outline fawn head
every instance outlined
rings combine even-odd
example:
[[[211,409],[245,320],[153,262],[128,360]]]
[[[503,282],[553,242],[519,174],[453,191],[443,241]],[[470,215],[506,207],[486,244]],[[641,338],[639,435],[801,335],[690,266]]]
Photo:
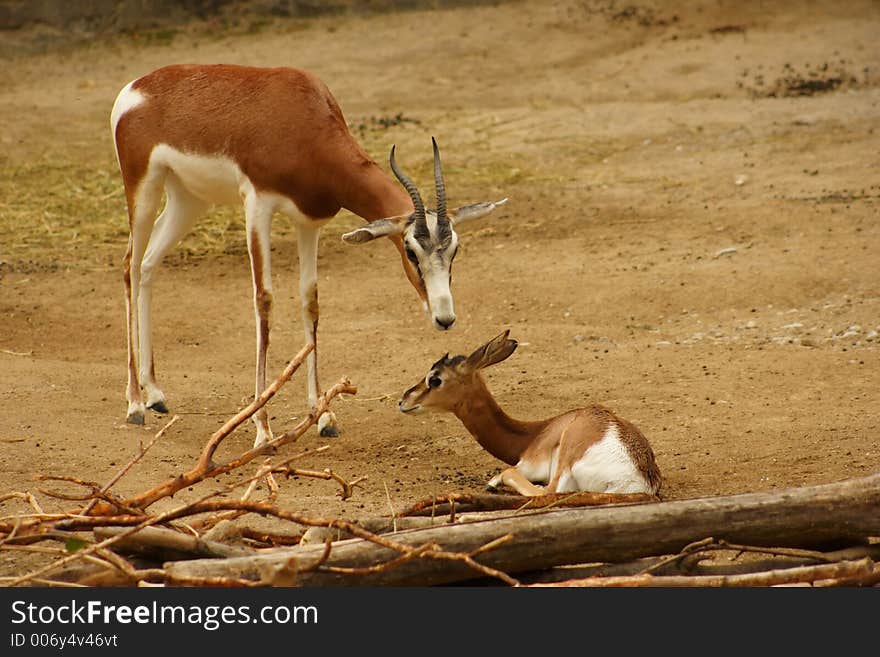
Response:
[[[479,370],[502,361],[509,357],[517,347],[517,341],[508,338],[509,330],[505,331],[477,349],[468,356],[461,355],[451,356],[447,354],[433,364],[425,377],[404,393],[398,405],[400,412],[413,413],[425,410],[452,411],[462,400],[467,398],[472,387],[476,382]]]

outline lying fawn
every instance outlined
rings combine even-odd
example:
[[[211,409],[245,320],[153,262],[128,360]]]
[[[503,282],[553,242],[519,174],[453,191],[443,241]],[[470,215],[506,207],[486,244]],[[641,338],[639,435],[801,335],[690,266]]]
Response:
[[[424,379],[404,393],[399,403],[400,412],[412,413],[427,409],[453,412],[483,448],[511,466],[489,480],[488,487],[493,490],[503,483],[524,495],[586,491],[616,493],[642,493],[657,496],[661,485],[661,475],[648,441],[636,426],[602,406],[592,405],[539,421],[523,421],[512,418],[503,411],[490,392],[480,371],[509,357],[517,347],[517,341],[508,338],[509,331],[505,331],[466,357],[446,355],[434,364]],[[547,484],[543,488],[533,482]]]

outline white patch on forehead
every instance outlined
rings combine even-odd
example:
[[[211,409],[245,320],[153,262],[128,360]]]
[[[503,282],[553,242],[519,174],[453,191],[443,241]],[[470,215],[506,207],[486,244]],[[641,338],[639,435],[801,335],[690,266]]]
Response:
[[[432,240],[436,240],[438,236],[437,234],[438,220],[437,216],[434,212],[426,211],[426,224],[430,237],[431,235]]]
[[[629,452],[620,439],[619,429],[616,423],[610,422],[601,440],[591,446],[584,455],[571,466],[571,474],[577,485],[577,490],[616,493],[652,493],[649,485],[633,461]]]

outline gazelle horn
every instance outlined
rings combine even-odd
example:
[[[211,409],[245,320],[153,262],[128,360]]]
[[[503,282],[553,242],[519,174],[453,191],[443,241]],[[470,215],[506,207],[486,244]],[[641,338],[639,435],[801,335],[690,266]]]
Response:
[[[425,209],[424,204],[417,188],[410,178],[399,169],[395,160],[395,145],[391,147],[390,160],[390,165],[393,172],[409,194],[415,208],[415,219],[421,221],[425,221]]]
[[[448,222],[446,202],[446,197],[445,184],[443,179],[439,152],[436,140],[432,137],[433,152],[434,160],[434,171],[437,207],[436,209],[438,222]]]

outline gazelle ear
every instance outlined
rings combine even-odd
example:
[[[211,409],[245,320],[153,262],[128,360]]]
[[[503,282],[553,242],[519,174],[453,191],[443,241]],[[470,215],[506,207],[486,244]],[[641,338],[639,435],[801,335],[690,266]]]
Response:
[[[484,345],[478,348],[466,359],[465,364],[468,369],[475,370],[484,368],[493,365],[506,359],[514,352],[518,345],[517,341],[508,338],[509,330],[505,330],[503,333],[497,336]]]
[[[377,238],[401,234],[405,228],[410,215],[404,215],[400,216],[376,220],[364,226],[342,235],[342,240],[351,244],[358,244],[368,242]]]
[[[448,211],[449,218],[455,225],[459,225],[464,222],[481,218],[489,214],[495,209],[505,203],[509,199],[505,198],[498,201],[492,202],[481,202],[464,206]]]

